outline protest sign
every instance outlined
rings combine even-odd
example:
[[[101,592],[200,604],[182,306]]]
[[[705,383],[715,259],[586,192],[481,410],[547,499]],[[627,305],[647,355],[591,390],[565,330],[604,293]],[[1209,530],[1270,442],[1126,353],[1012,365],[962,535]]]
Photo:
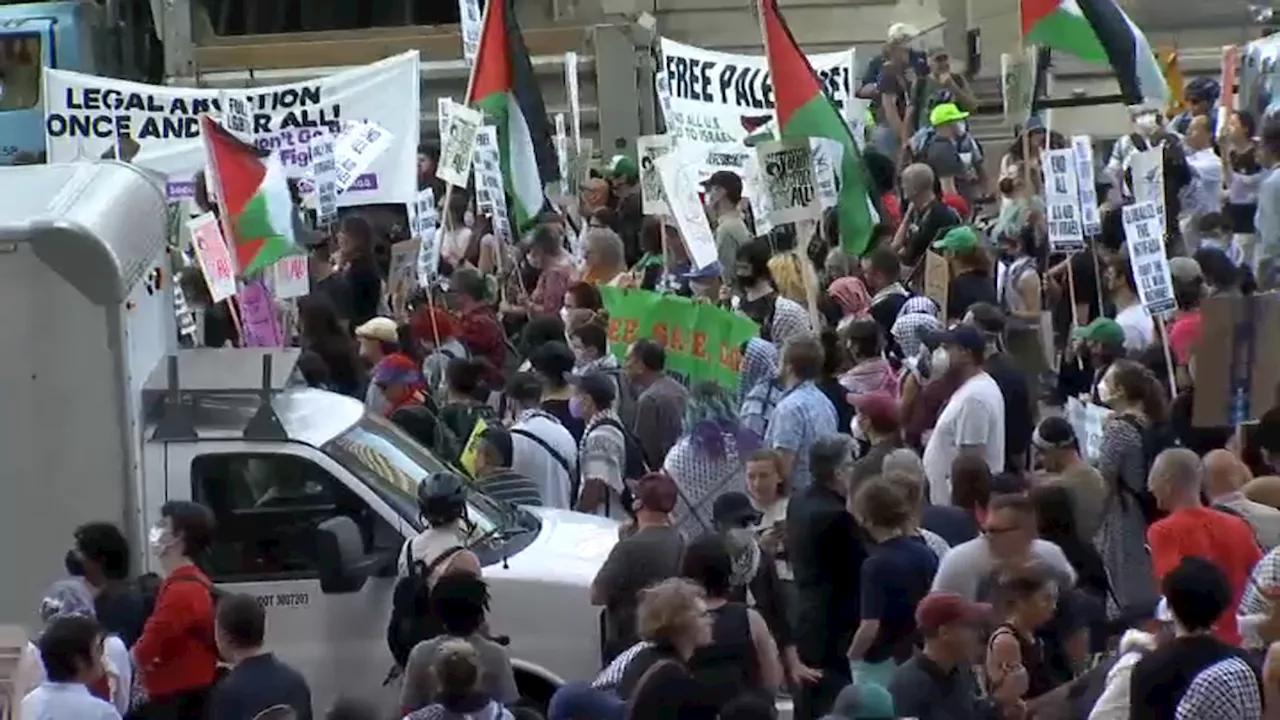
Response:
[[[642,212],[647,215],[665,215],[669,213],[662,186],[662,182],[655,166],[655,161],[664,156],[672,149],[669,137],[665,135],[639,136],[636,141],[637,151],[639,158],[642,201]]]
[[[187,222],[196,259],[204,278],[213,303],[219,303],[237,293],[236,271],[233,258],[222,234],[218,218],[211,213],[206,213]]]
[[[872,102],[868,99],[854,97],[846,101],[845,110],[845,118],[859,151],[864,151],[869,138],[869,130],[867,123]]]
[[[419,241],[411,239],[391,244],[391,251],[387,284],[388,303],[392,312],[397,314],[405,312],[407,300],[418,285],[418,256],[422,246]]]
[[[950,268],[947,259],[943,256],[931,250],[926,252],[924,278],[924,287],[925,295],[932,300],[937,306],[945,311],[948,306],[948,299],[950,276]]]
[[[306,296],[310,291],[308,256],[304,255],[293,255],[277,261],[272,267],[272,287],[274,296],[278,299],[283,300]]]
[[[438,134],[441,141],[448,136],[448,125],[455,103],[450,97],[439,97],[437,100],[437,124]]]
[[[1030,116],[1034,100],[1035,70],[1035,52],[1018,52],[1013,54],[1003,52],[1000,56],[1001,92],[1006,125],[1023,125]]]
[[[310,166],[317,226],[324,228],[337,220],[338,199],[337,168],[334,153],[335,143],[331,134],[323,133],[312,138],[309,148],[311,156]]]
[[[640,290],[601,287],[600,291],[609,317],[608,334],[611,352],[621,360],[633,342],[642,338],[651,338],[666,347],[667,371],[686,385],[706,380],[716,382],[729,393],[738,388],[742,343],[758,334],[758,328],[746,317],[706,303],[696,303],[685,297]]]
[[[557,113],[554,118],[555,133],[553,138],[557,159],[561,190],[560,194],[564,196],[569,197],[575,194],[574,187],[570,173],[570,150],[565,119],[563,113]]]
[[[222,123],[225,129],[243,142],[252,144],[254,139],[252,113],[245,98],[233,95],[224,90],[219,93],[219,102],[222,108]]]
[[[412,237],[418,248],[414,257],[414,264],[418,285],[426,288],[438,276],[440,255],[441,230],[438,226],[438,212],[435,206],[434,191],[428,187],[420,192],[416,200],[407,207]]]
[[[483,122],[483,112],[461,105],[455,105],[452,110],[446,135],[443,139],[440,160],[437,169],[437,177],[446,182],[457,187],[466,188],[470,177],[477,133]]]
[[[1113,413],[1109,408],[1091,403],[1085,403],[1073,397],[1067,399],[1066,416],[1079,442],[1081,454],[1088,461],[1095,462],[1099,459],[1104,425]]]
[[[1280,362],[1275,362],[1272,356],[1280,345],[1280,294],[1273,292],[1254,296],[1215,295],[1204,300],[1201,306],[1201,339],[1192,349],[1195,365],[1195,387],[1192,423],[1194,427],[1238,426],[1257,419],[1265,412],[1280,403],[1277,391],[1280,386]]]
[[[246,101],[252,113],[252,131],[257,147],[277,153],[291,178],[305,179],[310,161],[310,141],[317,133],[334,131],[343,120],[361,118],[387,129],[394,139],[390,151],[378,158],[339,200],[340,206],[410,202],[417,191],[416,153],[419,117],[420,66],[416,50],[305,82],[225,92]],[[99,156],[114,146],[117,135],[127,136],[140,145],[134,164],[167,174],[170,197],[190,197],[193,192],[192,176],[205,167],[205,153],[199,134],[199,114],[220,112],[220,90],[212,89],[151,85],[51,68],[44,69],[44,106],[47,155],[50,163],[74,162]]]
[[[177,319],[179,335],[194,339],[199,332],[199,328],[192,308],[187,299],[181,283],[173,283],[175,315]]]
[[[1163,144],[1156,147],[1132,153],[1129,159],[1129,168],[1132,179],[1133,197],[1137,203],[1150,202],[1156,206],[1161,226],[1160,241],[1164,243],[1164,230],[1166,221]]]
[[[1129,257],[1139,296],[1144,306],[1152,316],[1159,316],[1173,311],[1176,307],[1172,286],[1171,272],[1165,252],[1163,239],[1165,227],[1156,204],[1149,202],[1140,202],[1122,207],[1122,216]]]
[[[1054,252],[1069,253],[1084,249],[1083,227],[1080,218],[1079,193],[1073,149],[1045,150],[1042,155],[1047,224],[1050,247]]]
[[[567,51],[564,57],[566,81],[566,91],[568,98],[570,112],[574,153],[582,150],[582,115],[578,71],[579,73],[579,57],[576,51]]]
[[[392,146],[395,138],[385,129],[372,122],[353,122],[347,123],[334,142],[335,188],[339,194],[345,193],[362,175],[367,168]]]
[[[1074,161],[1083,229],[1085,236],[1096,237],[1101,233],[1101,221],[1096,188],[1092,141],[1089,135],[1076,135],[1071,138],[1071,150]]]
[[[694,142],[708,144],[720,144],[740,142],[774,117],[774,91],[769,74],[767,59],[763,56],[718,52],[660,37],[661,67],[656,76],[663,78],[666,97],[662,113],[673,142]],[[821,86],[841,110],[853,95],[858,81],[851,71],[855,63],[854,49],[808,56],[809,62],[818,76]]]
[[[482,26],[482,15],[478,0],[458,0],[461,36],[463,47],[463,58],[469,64],[473,63],[478,53]]]
[[[495,206],[496,195],[505,195],[500,164],[500,155],[497,143],[497,130],[495,126],[483,126],[477,130],[473,162],[475,181],[477,209],[490,214]]]
[[[747,156],[747,161],[741,174],[741,178],[743,182],[743,195],[748,201],[751,207],[757,236],[769,233],[773,227],[773,223],[769,220],[772,210],[768,193],[765,189],[762,172],[758,158],[754,153]]]
[[[700,187],[697,166],[686,163],[681,153],[672,153],[657,159],[654,163],[660,176],[670,212],[680,231],[686,250],[695,268],[703,268],[717,261],[718,257],[715,239],[699,195]]]
[[[771,210],[769,218],[774,225],[819,219],[822,211],[817,191],[812,148],[808,137],[807,138],[763,142],[755,148]]]
[[[260,279],[246,283],[239,293],[238,300],[243,331],[243,346],[248,347],[278,347],[284,344],[274,302],[265,284]]]
[[[815,186],[820,208],[825,210],[836,207],[838,201],[838,185],[837,176],[842,165],[844,148],[839,142],[826,138],[809,138]]]

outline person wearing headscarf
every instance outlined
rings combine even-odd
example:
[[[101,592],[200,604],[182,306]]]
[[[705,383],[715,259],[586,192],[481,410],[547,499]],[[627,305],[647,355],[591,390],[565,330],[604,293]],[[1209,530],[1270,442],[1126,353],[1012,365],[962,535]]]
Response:
[[[129,711],[134,693],[132,660],[124,643],[117,635],[106,635],[103,646],[103,663],[105,672],[100,682],[88,688],[92,695],[110,703],[123,715]],[[96,618],[93,597],[87,585],[79,577],[55,581],[45,593],[38,611],[43,625],[41,632],[57,619],[74,616]],[[47,680],[37,644],[40,634],[36,634],[34,641],[29,641],[19,665],[18,680],[15,684],[19,697],[23,697]]]
[[[772,343],[760,338],[752,338],[743,343],[741,363],[739,367],[740,377],[736,400],[736,404],[739,408],[750,391],[760,382],[776,378],[780,369],[778,348]]]
[[[890,333],[904,361],[911,358],[918,358],[923,347],[919,336],[922,331],[940,332],[944,329],[938,317],[939,309],[931,299],[925,296],[915,296],[906,301],[891,328]]]
[[[870,318],[869,312],[871,296],[862,280],[847,276],[836,279],[828,286],[827,293],[839,306],[843,314],[840,324],[846,324],[853,321]]]
[[[612,229],[592,227],[582,236],[585,265],[581,281],[598,286],[609,286],[619,284],[627,270],[624,245],[620,237]]]
[[[672,517],[672,524],[689,540],[713,529],[711,510],[715,499],[727,491],[745,492],[745,457],[759,446],[759,438],[739,424],[737,415],[724,390],[715,382],[699,382],[693,386],[686,404],[682,436],[667,455],[662,470],[674,480],[680,496]]]
[[[384,415],[390,417],[400,408],[425,402],[426,387],[420,369],[412,359],[401,353],[394,353],[382,359],[375,367],[372,373],[372,382],[383,395],[385,400]]]

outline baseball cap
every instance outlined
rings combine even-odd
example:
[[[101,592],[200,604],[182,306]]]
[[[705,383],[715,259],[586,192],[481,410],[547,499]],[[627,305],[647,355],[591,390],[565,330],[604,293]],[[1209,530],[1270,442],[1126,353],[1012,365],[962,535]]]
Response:
[[[962,225],[951,228],[939,239],[933,243],[932,248],[939,250],[968,250],[978,247],[981,242],[975,230],[967,225]]]
[[[868,393],[850,394],[847,398],[857,412],[858,416],[863,417],[878,431],[891,432],[899,428],[900,422],[900,413],[898,404],[888,392],[877,391]]]
[[[1073,333],[1074,337],[1081,340],[1098,342],[1108,345],[1122,346],[1126,340],[1123,328],[1113,319],[1101,317],[1095,319],[1085,326],[1077,328]]]
[[[762,515],[754,506],[746,494],[738,491],[731,491],[718,496],[712,506],[712,518],[716,523],[731,526],[755,525],[759,521]]]
[[[639,179],[639,170],[636,161],[627,155],[619,155],[614,155],[610,160],[606,170],[607,177],[618,179],[619,178],[634,181]]]
[[[392,343],[398,342],[398,336],[397,325],[395,321],[386,317],[375,317],[357,327],[354,334],[358,338],[377,340],[381,342]]]
[[[421,373],[415,362],[406,355],[399,353],[393,353],[380,360],[374,368],[372,374],[372,382],[376,385],[381,386],[394,384],[401,385],[414,385],[421,382]]]
[[[667,474],[659,472],[647,474],[634,482],[633,494],[639,509],[644,509],[657,512],[669,513],[673,511],[677,503],[678,493],[674,480]]]
[[[702,184],[705,188],[718,187],[724,190],[731,197],[741,197],[743,190],[743,184],[741,179],[736,173],[726,170],[720,170],[715,172],[706,180]]]
[[[1199,280],[1203,280],[1204,276],[1200,264],[1193,258],[1180,256],[1169,259],[1169,266],[1172,278],[1174,282],[1183,283],[1190,283]]]
[[[954,103],[940,103],[932,108],[929,115],[929,121],[931,126],[935,127],[949,123],[956,122],[968,118],[970,114],[962,110]]]
[[[888,27],[887,38],[888,42],[893,43],[908,42],[914,39],[919,33],[918,29],[911,25],[906,23],[893,23]]]
[[[985,350],[987,344],[982,332],[978,328],[968,325],[961,324],[944,333],[940,337],[941,344],[956,346],[974,352],[981,352]]]
[[[694,269],[683,274],[683,279],[707,279],[719,276],[722,272],[722,266],[717,260],[703,267]]]
[[[915,617],[917,627],[924,632],[936,631],[947,625],[959,622],[972,623],[983,621],[991,613],[991,605],[970,602],[957,593],[943,592],[932,592],[924,597],[916,606]]]

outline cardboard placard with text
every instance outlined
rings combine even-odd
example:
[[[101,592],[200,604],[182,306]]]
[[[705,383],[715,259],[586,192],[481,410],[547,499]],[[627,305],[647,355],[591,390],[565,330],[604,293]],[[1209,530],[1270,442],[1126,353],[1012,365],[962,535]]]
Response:
[[[1195,393],[1192,420],[1193,427],[1237,426],[1256,419],[1277,404],[1277,391],[1280,387],[1280,364],[1269,359],[1280,345],[1280,292],[1248,297],[1210,297],[1203,302],[1201,339],[1193,349]]]
[[[947,307],[950,277],[950,269],[949,264],[945,257],[933,251],[927,251],[925,259],[924,282],[924,289],[925,295],[934,301],[944,314]]]

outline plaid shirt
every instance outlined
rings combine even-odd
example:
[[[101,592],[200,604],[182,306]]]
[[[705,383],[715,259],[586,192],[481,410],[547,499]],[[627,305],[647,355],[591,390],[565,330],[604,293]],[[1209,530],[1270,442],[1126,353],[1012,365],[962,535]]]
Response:
[[[1259,675],[1241,658],[1227,658],[1199,671],[1178,703],[1175,716],[1176,720],[1262,720],[1262,690]]]
[[[803,306],[787,298],[779,296],[775,299],[774,311],[770,327],[772,343],[781,348],[790,337],[812,331],[809,314]]]
[[[811,381],[806,381],[788,391],[778,402],[772,413],[764,439],[765,447],[793,452],[795,457],[788,486],[793,493],[808,488],[813,479],[809,467],[810,449],[819,438],[837,434],[839,430],[836,410],[825,394]]]
[[[1271,602],[1262,594],[1262,588],[1280,586],[1280,548],[1276,548],[1267,553],[1254,567],[1242,595],[1237,610],[1237,620],[1239,629],[1243,639],[1242,645],[1247,648],[1265,649],[1267,645],[1258,633],[1258,626],[1265,618],[1271,608]]]

